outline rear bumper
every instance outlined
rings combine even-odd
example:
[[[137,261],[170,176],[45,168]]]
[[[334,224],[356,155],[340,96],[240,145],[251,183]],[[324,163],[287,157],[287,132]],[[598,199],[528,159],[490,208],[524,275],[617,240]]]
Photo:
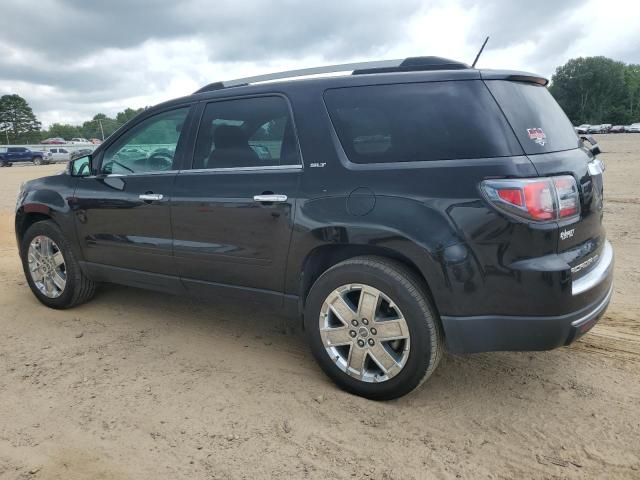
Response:
[[[588,292],[600,291],[604,292],[594,301],[585,306],[567,314],[556,316],[512,316],[490,315],[465,317],[453,316],[441,316],[448,350],[454,353],[471,353],[493,351],[527,351],[548,350],[570,344],[591,329],[604,313],[610,301],[613,290],[613,251],[610,244],[606,241],[599,263],[587,274],[573,282],[571,295],[575,298],[588,298]]]
[[[455,353],[472,353],[492,351],[530,351],[549,350],[571,343],[591,329],[606,310],[612,295],[612,285],[603,299],[576,312],[560,316],[533,317],[513,316],[442,317],[448,351]]]

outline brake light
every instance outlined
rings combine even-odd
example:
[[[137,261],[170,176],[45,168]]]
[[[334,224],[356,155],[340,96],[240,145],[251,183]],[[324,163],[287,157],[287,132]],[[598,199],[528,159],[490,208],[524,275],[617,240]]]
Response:
[[[558,203],[559,217],[563,218],[566,217],[570,217],[577,214],[579,210],[579,198],[576,183],[573,177],[569,176],[564,176],[562,177],[557,177],[553,179],[558,198]]]
[[[489,180],[483,181],[480,188],[491,203],[502,210],[526,219],[541,222],[549,221],[576,216],[580,211],[579,195],[576,182],[571,175],[530,179],[511,179]]]
[[[525,198],[525,206],[531,218],[540,221],[555,219],[553,195],[551,185],[549,181],[544,180],[527,183],[523,186]]]
[[[524,206],[524,203],[521,190],[513,188],[507,188],[498,190],[498,194],[501,199],[505,201],[514,205],[520,206]]]

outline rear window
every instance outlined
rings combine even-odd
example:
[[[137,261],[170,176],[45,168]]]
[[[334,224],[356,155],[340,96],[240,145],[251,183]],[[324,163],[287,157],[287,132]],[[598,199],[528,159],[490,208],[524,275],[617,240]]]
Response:
[[[343,148],[351,161],[357,163],[401,162],[481,158],[521,155],[522,151],[507,122],[482,81],[437,82],[354,87],[328,90],[325,94],[325,102]]]
[[[546,87],[540,85],[520,82],[499,80],[488,80],[486,84],[500,105],[513,128],[526,154],[536,154],[573,149],[579,147],[579,140],[571,123],[561,108],[549,92]]]

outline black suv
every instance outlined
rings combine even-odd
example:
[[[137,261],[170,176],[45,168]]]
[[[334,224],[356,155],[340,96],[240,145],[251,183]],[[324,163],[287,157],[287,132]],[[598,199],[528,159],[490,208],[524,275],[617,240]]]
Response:
[[[568,344],[591,328],[606,309],[612,293],[613,251],[603,228],[603,165],[596,157],[598,146],[585,144],[547,90],[545,79],[521,72],[480,70],[436,56],[319,68],[210,84],[192,95],[149,108],[120,129],[90,155],[72,161],[66,173],[27,182],[18,197],[15,227],[26,278],[37,299],[51,308],[69,308],[91,298],[98,282],[111,282],[166,292],[262,301],[303,320],[311,348],[322,369],[345,390],[373,399],[390,399],[410,392],[431,375],[444,351],[546,350]],[[294,80],[288,78],[332,71],[350,73]]]

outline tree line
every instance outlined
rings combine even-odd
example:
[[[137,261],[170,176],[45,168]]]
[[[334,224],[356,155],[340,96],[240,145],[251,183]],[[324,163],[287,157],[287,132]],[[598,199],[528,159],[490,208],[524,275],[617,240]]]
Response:
[[[84,122],[80,125],[75,125],[59,123],[55,123],[44,129],[26,100],[17,94],[11,94],[0,97],[0,144],[34,144],[51,137],[60,137],[68,140],[72,138],[101,139],[106,138],[122,125],[144,110],[143,108],[137,109],[128,108],[116,114],[114,119],[102,113],[95,114],[92,119]]]
[[[549,90],[575,125],[584,123],[595,124],[607,123],[616,124],[625,124],[640,122],[640,64],[627,64],[601,56],[576,58],[557,68],[551,79]],[[100,112],[80,125],[54,123],[44,130],[25,99],[16,94],[0,96],[0,143],[10,144],[37,143],[47,137],[61,137],[68,140],[75,137],[104,139],[109,136],[118,128],[143,110],[128,108],[116,114],[114,119]]]
[[[557,68],[551,79],[550,91],[571,120],[576,125],[585,123],[590,124],[627,124],[640,122],[640,64],[627,64],[601,56],[596,57],[576,58]]]

